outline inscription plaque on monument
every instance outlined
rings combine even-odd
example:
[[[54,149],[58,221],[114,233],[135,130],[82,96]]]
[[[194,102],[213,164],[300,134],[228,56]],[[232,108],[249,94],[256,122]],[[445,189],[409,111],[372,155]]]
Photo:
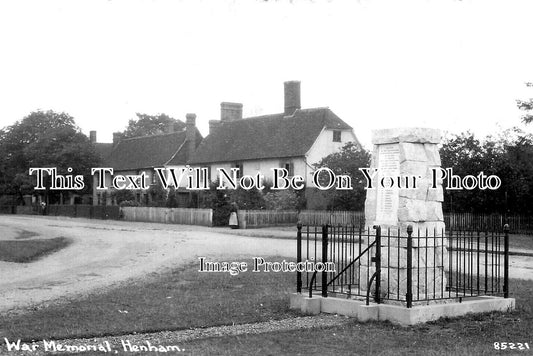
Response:
[[[383,177],[398,177],[400,173],[400,164],[399,159],[400,157],[399,144],[395,143],[393,144],[384,144],[379,146],[378,177],[376,211],[376,224],[382,224],[395,225],[398,220],[398,209],[399,201],[398,188],[395,180],[392,187],[388,187],[391,183],[389,179],[385,179],[384,183],[386,187],[381,187],[381,181]]]

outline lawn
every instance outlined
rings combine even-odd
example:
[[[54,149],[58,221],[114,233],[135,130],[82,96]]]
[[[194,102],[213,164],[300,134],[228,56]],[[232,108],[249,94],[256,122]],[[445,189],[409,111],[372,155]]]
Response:
[[[330,354],[349,355],[446,355],[531,354],[533,350],[533,297],[533,282],[518,280],[511,280],[511,295],[517,299],[517,310],[511,313],[494,313],[468,316],[451,319],[444,319],[413,327],[400,327],[387,322],[375,322],[361,323],[353,320],[343,326],[318,329],[311,329],[286,332],[274,332],[257,335],[246,335],[206,339],[179,344],[196,355],[212,354],[223,355],[246,355],[250,354],[285,355],[326,355]],[[494,349],[493,342],[528,342],[531,349],[523,351],[498,351]],[[173,340],[168,340],[169,345],[173,344]]]
[[[197,327],[238,324],[278,319],[295,316],[295,312],[289,310],[288,294],[295,289],[296,276],[292,273],[253,273],[249,271],[231,277],[228,273],[198,273],[199,264],[195,264],[160,274],[150,274],[145,280],[123,285],[99,294],[95,293],[81,299],[42,308],[17,316],[0,315],[0,341],[4,337],[29,340],[103,336],[166,330],[176,330]],[[268,257],[268,261],[282,261],[283,257]],[[250,267],[253,261],[247,260]]]
[[[232,277],[227,273],[198,273],[198,266],[194,264],[178,269],[148,276],[145,280],[123,285],[99,294],[92,294],[82,299],[43,308],[35,308],[22,315],[0,315],[0,338],[31,340],[105,336],[166,330],[173,330],[248,323],[288,318],[298,315],[288,309],[288,294],[295,289],[295,275],[291,273],[258,273],[244,272]],[[169,333],[164,345],[178,345],[194,355],[245,355],[254,354],[277,355],[327,355],[331,354],[426,355],[457,354],[463,355],[514,354],[508,351],[496,351],[493,347],[494,342],[528,342],[532,350],[519,352],[515,354],[531,354],[533,350],[533,281],[511,280],[511,294],[517,301],[517,310],[510,313],[491,313],[438,321],[412,327],[402,327],[382,322],[362,323],[352,320],[335,327],[209,338],[186,342],[176,342]],[[281,257],[267,257],[272,261],[281,261]]]
[[[533,250],[533,236],[531,235],[509,235],[509,242],[510,248],[520,249]]]
[[[32,237],[25,232],[22,237],[20,236],[17,237],[19,240],[9,240],[0,241],[0,261],[25,263],[34,261],[44,256],[62,249],[68,246],[71,242],[71,240],[64,237],[59,237],[48,239],[20,240],[26,238]]]

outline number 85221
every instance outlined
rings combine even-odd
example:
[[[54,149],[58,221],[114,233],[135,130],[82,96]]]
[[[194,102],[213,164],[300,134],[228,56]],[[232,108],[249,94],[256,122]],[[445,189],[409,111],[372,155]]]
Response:
[[[530,348],[528,343],[522,343],[502,342],[495,342],[494,345],[494,349],[499,350],[504,350],[508,349],[515,350],[529,350]]]

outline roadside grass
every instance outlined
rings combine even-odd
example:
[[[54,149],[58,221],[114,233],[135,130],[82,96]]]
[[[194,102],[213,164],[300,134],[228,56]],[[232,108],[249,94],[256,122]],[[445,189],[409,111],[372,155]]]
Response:
[[[0,338],[31,340],[105,336],[180,329],[259,322],[299,315],[288,309],[288,296],[295,288],[295,275],[291,273],[253,273],[249,271],[232,277],[227,273],[199,273],[197,263],[160,274],[152,274],[145,280],[123,285],[99,294],[91,294],[84,298],[28,311],[24,314],[0,316]],[[414,327],[402,327],[384,322],[361,323],[343,318],[339,326],[334,327],[209,338],[186,342],[174,341],[170,333],[163,345],[178,345],[186,350],[183,354],[244,355],[252,354],[281,355],[375,354],[384,355],[432,355],[455,354],[465,355],[496,354],[512,354],[510,350],[498,351],[493,348],[494,342],[528,343],[533,352],[533,307],[533,281],[510,280],[511,296],[517,299],[517,310],[510,313],[491,313],[444,319]],[[282,261],[282,257],[266,257],[271,261]],[[524,354],[523,350],[515,354]]]
[[[509,235],[509,242],[510,248],[522,249],[533,250],[533,235],[518,235],[513,234]]]
[[[510,313],[497,312],[445,319],[413,327],[402,327],[386,322],[375,322],[361,323],[354,320],[337,327],[310,329],[205,339],[182,343],[178,345],[196,355],[212,354],[223,355],[241,355],[254,354],[285,355],[326,355],[330,354],[351,355],[471,355],[498,354],[513,354],[511,350],[499,351],[494,349],[494,342],[528,343],[531,349],[522,351],[514,350],[514,354],[528,354],[533,351],[533,338],[531,332],[533,328],[533,281],[511,280],[511,292],[517,303],[517,310]],[[177,344],[174,340],[167,340],[164,344],[173,345]]]
[[[231,277],[229,273],[200,273],[198,263],[160,274],[153,273],[143,280],[122,285],[101,293],[93,293],[81,299],[71,300],[57,305],[43,306],[19,315],[0,315],[0,338],[30,340],[90,337],[194,328],[248,323],[280,319],[298,315],[289,309],[289,293],[295,289],[296,277],[295,273],[251,272],[251,260],[245,259],[248,263],[248,271]],[[264,257],[268,261],[283,261],[282,257]]]
[[[27,239],[32,237],[39,236],[39,234],[35,232],[26,230],[20,230],[15,238],[16,239]]]
[[[0,261],[25,263],[34,261],[44,256],[65,248],[72,242],[70,239],[63,237],[58,237],[50,239],[18,240],[8,240],[0,241]],[[16,237],[20,239],[25,237]]]

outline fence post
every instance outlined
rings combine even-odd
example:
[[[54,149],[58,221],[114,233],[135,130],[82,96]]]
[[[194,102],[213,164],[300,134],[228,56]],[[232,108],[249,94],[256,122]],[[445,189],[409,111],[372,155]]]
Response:
[[[302,260],[301,252],[302,238],[302,231],[301,233],[302,227],[302,223],[298,220],[297,227],[297,264],[299,264]],[[301,293],[302,287],[302,277],[301,273],[297,268],[297,293]]]
[[[327,265],[327,261],[328,241],[328,224],[322,226],[322,261],[325,267]],[[322,272],[322,297],[326,297],[328,296],[327,287],[327,276],[326,267]]]
[[[376,265],[376,283],[375,281],[376,289],[376,293],[375,300],[377,304],[380,304],[380,293],[381,271],[381,226],[378,225],[373,227],[376,229],[376,235],[375,240],[376,246],[375,261],[374,261]]]
[[[505,224],[504,227],[504,283],[503,287],[504,293],[504,298],[508,298],[509,296],[509,231],[510,229],[508,224]]]
[[[408,225],[407,230],[407,272],[406,270],[407,276],[407,285],[406,296],[407,308],[412,308],[412,237],[413,229],[412,225]],[[397,257],[400,258],[400,256]]]

